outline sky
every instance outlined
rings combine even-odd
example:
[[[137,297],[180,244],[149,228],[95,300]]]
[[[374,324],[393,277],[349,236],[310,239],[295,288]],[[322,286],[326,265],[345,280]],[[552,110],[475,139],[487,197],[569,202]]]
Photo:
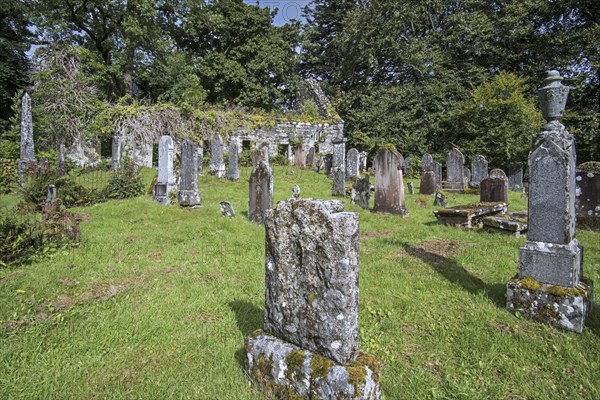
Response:
[[[278,26],[283,25],[293,19],[303,21],[302,14],[302,9],[308,5],[311,0],[244,0],[245,4],[254,5],[258,4],[261,7],[266,7],[270,9],[278,8],[278,12],[274,20],[274,24]]]

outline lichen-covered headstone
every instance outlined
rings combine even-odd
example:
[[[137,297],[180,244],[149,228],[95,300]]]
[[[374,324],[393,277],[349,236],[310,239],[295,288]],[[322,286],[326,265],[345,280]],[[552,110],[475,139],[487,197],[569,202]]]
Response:
[[[329,176],[330,177],[332,172],[333,156],[332,154],[326,154],[324,155],[323,156],[323,168],[325,175]]]
[[[223,216],[230,218],[235,218],[236,214],[231,203],[227,201],[221,201],[220,204],[220,210]]]
[[[299,185],[294,185],[292,188],[292,196],[290,196],[294,199],[296,199],[300,197],[300,189]]]
[[[587,313],[592,303],[591,284],[582,280],[583,268],[583,251],[575,236],[576,157],[573,137],[559,121],[564,111],[569,89],[560,82],[562,78],[557,71],[550,71],[545,81],[546,86],[540,90],[540,102],[543,116],[548,122],[534,139],[529,156],[529,198],[527,240],[519,253],[518,277],[507,282],[507,307],[509,311],[561,328],[582,333]]]
[[[258,166],[260,162],[262,162],[268,167],[269,167],[268,156],[268,148],[266,147],[261,147],[263,148],[256,149],[252,152],[252,156],[253,170],[255,170]]]
[[[508,168],[508,185],[510,190],[520,192],[524,191],[523,174],[523,164],[511,164]]]
[[[440,190],[436,190],[435,193],[433,205],[437,207],[448,207],[448,202],[446,194],[442,191]]]
[[[240,174],[238,165],[239,153],[239,143],[237,138],[231,138],[229,146],[229,163],[226,177],[229,180],[235,181],[239,180]]]
[[[445,189],[452,190],[461,191],[465,189],[464,172],[464,156],[458,149],[454,148],[448,153],[446,166],[447,170],[447,173],[445,185]]]
[[[177,187],[173,166],[174,150],[174,144],[172,138],[167,135],[162,135],[159,141],[158,150],[158,175],[156,184],[154,185],[153,194],[153,199],[159,203],[159,204],[166,205],[170,204],[169,192]]]
[[[357,205],[364,209],[369,209],[369,205],[371,188],[370,179],[369,175],[366,175],[363,179],[358,179],[354,182],[352,190],[351,199],[352,203]]]
[[[198,189],[198,160],[197,145],[189,139],[185,139],[181,145],[181,168],[180,187],[177,196],[178,203],[182,206],[189,207],[196,207],[200,206],[202,198],[201,193]]]
[[[22,181],[26,178],[30,163],[35,161],[34,143],[32,119],[31,106],[31,99],[28,93],[25,92],[22,98],[21,105],[20,139],[20,157],[18,165],[18,170],[21,181]]]
[[[578,166],[576,173],[576,210],[577,226],[598,231],[600,228],[600,162],[588,162]]]
[[[470,184],[474,187],[479,187],[480,182],[488,176],[488,163],[484,155],[477,155],[472,162],[471,174],[471,179]]]
[[[297,146],[296,147],[294,153],[294,166],[297,168],[305,168],[306,164],[306,154],[303,146],[301,144]]]
[[[46,202],[50,203],[56,199],[57,195],[57,189],[55,185],[54,184],[50,184],[48,187],[47,191]]]
[[[436,182],[435,174],[431,169],[422,173],[420,181],[420,194],[426,195],[430,195],[435,193],[437,187]]]
[[[441,186],[442,182],[442,164],[436,161],[434,161],[433,164],[433,170],[435,175],[436,183],[437,187]]]
[[[414,194],[414,186],[413,182],[408,182],[408,184],[407,185],[409,194],[412,195]]]
[[[467,187],[471,179],[471,172],[469,168],[465,167],[464,166],[463,173],[463,178],[465,183],[465,187]]]
[[[408,212],[405,205],[405,200],[402,170],[402,159],[400,154],[395,149],[387,148],[380,148],[374,160],[375,178],[375,196],[374,211],[390,213],[408,217]]]
[[[367,165],[368,153],[364,151],[363,151],[359,153],[359,171],[362,172],[366,171],[367,169]]]
[[[306,165],[310,165],[308,166],[314,167],[315,153],[315,147],[313,146],[311,146],[308,151],[306,158],[305,166]]]
[[[332,164],[331,176],[333,180],[332,196],[345,196],[345,144],[348,139],[342,138],[337,138],[332,140],[333,149]]]
[[[357,178],[359,175],[359,158],[360,156],[358,150],[353,148],[348,151],[347,155],[346,164],[346,174],[348,178]]]
[[[249,220],[260,224],[264,223],[264,220],[266,211],[272,209],[273,205],[274,178],[270,168],[261,159],[250,175],[249,184],[248,216]]]
[[[270,398],[295,399],[380,399],[378,363],[373,357],[359,352],[358,309],[359,237],[359,217],[357,213],[344,212],[343,203],[335,200],[323,201],[308,199],[292,199],[277,203],[276,208],[268,212],[265,222],[266,247],[264,331],[257,331],[246,338],[246,352],[250,377],[269,393]],[[359,375],[361,379],[350,379],[351,375]]]
[[[224,149],[223,140],[220,134],[216,133],[213,137],[211,143],[211,159],[210,163],[209,168],[210,173],[215,175],[217,178],[221,178],[225,176],[226,171],[224,161]]]
[[[422,168],[421,170],[422,174],[428,171],[433,171],[434,167],[433,164],[434,162],[433,158],[430,153],[425,153],[422,157]]]
[[[479,182],[480,190],[480,202],[499,202],[508,203],[508,180],[505,173],[499,169],[493,169],[486,178]]]

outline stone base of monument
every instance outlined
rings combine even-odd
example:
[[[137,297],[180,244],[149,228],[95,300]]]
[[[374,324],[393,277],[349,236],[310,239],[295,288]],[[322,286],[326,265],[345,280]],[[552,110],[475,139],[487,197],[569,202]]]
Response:
[[[169,193],[174,187],[169,185],[165,183],[156,183],[154,186],[154,193],[152,197],[158,203],[165,206],[170,204],[170,200]]]
[[[514,314],[518,313],[528,319],[547,324],[559,328],[580,333],[584,330],[586,316],[591,308],[593,297],[593,284],[581,282],[573,287],[555,286],[547,284],[542,284],[532,278],[527,277],[522,279],[514,278],[507,283],[507,310]]]
[[[200,207],[202,198],[200,191],[186,190],[180,190],[177,195],[177,200],[180,206],[187,207],[193,207],[191,208]]]
[[[464,191],[466,187],[465,182],[452,182],[444,181],[442,185],[442,188],[446,191],[453,192],[455,193]]]
[[[268,398],[285,399],[364,399],[374,400],[380,399],[381,393],[379,381],[379,362],[372,356],[361,352],[355,361],[341,365],[330,359],[309,351],[258,330],[246,338],[245,342],[248,371],[251,380],[267,393]]]
[[[478,228],[482,226],[482,222],[483,217],[498,214],[507,211],[507,203],[474,203],[472,204],[462,205],[434,210],[433,212],[440,224],[448,225],[470,229]]]
[[[483,218],[483,227],[487,230],[505,232],[513,234],[518,237],[527,232],[527,212],[517,213],[501,214],[493,216],[488,216]]]

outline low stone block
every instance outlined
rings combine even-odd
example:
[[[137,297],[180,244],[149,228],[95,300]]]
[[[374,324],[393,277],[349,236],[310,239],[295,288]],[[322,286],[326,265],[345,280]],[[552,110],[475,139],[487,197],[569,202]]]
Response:
[[[458,227],[462,227],[470,229],[478,227],[482,219],[486,216],[498,214],[502,212],[506,212],[507,207],[507,203],[472,203],[474,204],[461,205],[453,207],[434,210],[433,212],[439,223],[446,225],[450,225]]]
[[[520,250],[519,255],[519,278],[532,277],[540,282],[571,287],[577,285],[582,274],[582,251],[576,238],[567,245],[562,245],[544,242],[527,241]]]
[[[248,372],[253,382],[261,387],[267,394],[267,398],[286,399],[351,399],[374,400],[380,399],[381,393],[379,381],[379,363],[374,357],[364,353],[360,353],[356,360],[341,365],[330,359],[309,351],[258,330],[246,338],[245,343]]]
[[[529,276],[522,279],[514,278],[507,283],[507,310],[514,314],[519,313],[525,318],[548,324],[558,328],[581,333],[584,329],[586,317],[591,308],[593,297],[593,285],[582,282],[573,287],[555,286],[541,283]]]
[[[518,237],[527,231],[527,213],[511,213],[507,214],[503,214],[492,216],[483,217],[483,224],[484,228],[491,230],[508,232],[513,234]]]
[[[202,199],[201,192],[193,190],[180,190],[177,195],[177,199],[180,206],[189,207],[197,207],[201,205]]]

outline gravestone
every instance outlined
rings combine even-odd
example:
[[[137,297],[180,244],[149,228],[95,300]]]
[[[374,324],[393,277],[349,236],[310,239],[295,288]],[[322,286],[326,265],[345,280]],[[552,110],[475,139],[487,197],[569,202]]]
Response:
[[[320,171],[324,166],[324,162],[322,156],[318,154],[316,154],[313,160],[313,170],[317,173],[321,172]]]
[[[210,173],[214,175],[218,178],[221,178],[225,176],[224,151],[223,139],[219,133],[215,133],[211,141],[211,159],[210,163],[209,168]]]
[[[577,226],[581,228],[585,228],[600,231],[600,162],[588,162],[578,166],[576,172],[576,201],[575,206],[576,210]]]
[[[300,197],[300,189],[299,185],[294,185],[292,188],[292,199],[296,199]]]
[[[306,160],[305,165],[309,165],[314,168],[315,152],[315,147],[313,146],[311,146],[308,151],[306,158]]]
[[[347,177],[352,178],[357,178],[359,175],[359,158],[360,156],[358,150],[353,148],[348,151],[346,163],[346,171]]]
[[[524,191],[523,176],[523,164],[511,164],[508,168],[508,186],[510,190],[520,192]]]
[[[330,174],[333,181],[332,196],[345,196],[345,144],[348,139],[342,138],[336,138],[332,140],[333,149],[332,162],[332,166]]]
[[[363,151],[359,153],[359,171],[361,172],[365,172],[367,169],[367,163],[368,153],[364,151]]]
[[[172,138],[167,135],[162,135],[159,141],[158,150],[158,175],[156,183],[154,187],[153,199],[163,205],[169,205],[170,201],[169,192],[177,187],[173,166],[174,150],[174,144]]]
[[[226,201],[221,201],[220,204],[220,210],[223,216],[230,218],[235,218],[236,214],[230,202]]]
[[[413,182],[408,182],[407,186],[408,188],[409,194],[412,195],[414,194],[414,186]]]
[[[200,206],[202,198],[201,193],[198,189],[198,160],[197,145],[188,138],[181,143],[181,164],[180,189],[177,195],[177,199],[180,206],[190,207],[194,208]]]
[[[49,170],[49,162],[48,158],[44,157],[40,158],[37,164],[38,172],[39,175],[47,173]]]
[[[480,183],[480,202],[499,202],[508,203],[508,180],[505,173],[499,169],[493,169],[489,174],[487,178],[483,179]]]
[[[357,205],[364,209],[369,209],[369,205],[371,188],[370,179],[369,175],[366,175],[363,179],[358,179],[354,182],[352,190],[351,199],[352,203]]]
[[[359,237],[359,217],[357,213],[344,212],[343,203],[335,200],[323,201],[308,199],[293,199],[279,202],[274,210],[268,211],[265,223],[266,250],[264,331],[259,330],[247,337],[245,344],[249,375],[267,394],[267,398],[291,399],[380,399],[379,376],[375,373],[378,362],[371,357],[359,352],[358,311]],[[349,379],[351,372],[362,376],[359,380]]]
[[[57,195],[57,189],[55,185],[53,184],[48,185],[46,200],[44,200],[48,203],[50,203],[56,199]]]
[[[239,181],[240,173],[238,165],[239,153],[239,142],[237,138],[231,138],[229,145],[229,163],[226,177],[228,180],[235,181]]]
[[[426,195],[430,195],[435,193],[437,187],[435,174],[431,169],[422,173],[420,183],[420,194]]]
[[[23,182],[27,176],[30,164],[35,161],[34,141],[33,132],[31,106],[31,99],[28,93],[25,92],[22,98],[21,105],[20,137],[20,157],[18,165],[18,172],[21,182]]]
[[[430,153],[425,153],[422,157],[422,165],[421,172],[422,174],[428,171],[433,171],[434,169],[434,162],[433,158]]]
[[[438,162],[434,161],[433,164],[433,170],[435,175],[436,183],[437,186],[440,187],[442,183],[442,164]]]
[[[252,157],[253,169],[254,171],[258,166],[261,161],[262,162],[268,167],[269,167],[268,158],[268,154],[267,149],[268,148],[264,147],[259,149],[255,149],[252,153]]]
[[[301,144],[297,146],[296,147],[294,153],[294,166],[297,168],[305,168],[306,164],[306,154],[304,149],[302,145]]]
[[[405,205],[404,189],[402,171],[402,159],[400,154],[394,149],[384,148],[380,148],[374,160],[375,178],[375,198],[374,211],[379,212],[385,212],[400,215],[404,217],[408,216],[408,212]]]
[[[323,168],[325,175],[329,176],[330,177],[332,171],[333,155],[331,154],[325,154],[322,159],[323,161]]]
[[[266,211],[272,209],[273,202],[274,179],[270,168],[261,159],[257,166],[250,175],[249,186],[248,217],[250,221],[263,224]]]
[[[203,168],[203,159],[204,151],[203,147],[199,146],[197,146],[198,162],[198,172],[201,173]]]
[[[472,162],[472,167],[471,171],[472,173],[470,184],[474,187],[479,187],[480,182],[488,176],[488,163],[484,155],[477,155]]]
[[[114,134],[112,138],[112,142],[111,147],[112,152],[111,157],[112,171],[115,172],[118,170],[120,164],[121,156],[123,152],[124,148],[124,140],[122,136],[118,134]],[[60,165],[60,160],[59,163]]]
[[[464,176],[464,156],[458,149],[454,148],[448,153],[447,160],[447,165],[446,163],[447,173],[446,180],[444,188],[448,190],[461,191],[465,189]]]
[[[434,200],[433,205],[437,207],[448,207],[448,202],[447,197],[445,193],[438,189],[435,192]]]
[[[463,176],[465,184],[464,186],[467,187],[471,179],[471,172],[469,168],[465,167],[463,170]]]
[[[550,71],[545,81],[546,86],[539,91],[542,114],[548,122],[534,139],[529,156],[529,168],[528,227],[527,240],[519,252],[518,277],[507,282],[507,309],[524,317],[576,332],[582,332],[587,314],[592,302],[592,283],[583,279],[583,250],[575,237],[576,157],[573,137],[559,121],[564,111],[569,89],[560,82],[562,78],[557,71]]]
[[[404,161],[404,167],[403,176],[406,177],[410,177],[411,175],[411,163],[412,161],[410,156],[408,157],[406,157]]]

